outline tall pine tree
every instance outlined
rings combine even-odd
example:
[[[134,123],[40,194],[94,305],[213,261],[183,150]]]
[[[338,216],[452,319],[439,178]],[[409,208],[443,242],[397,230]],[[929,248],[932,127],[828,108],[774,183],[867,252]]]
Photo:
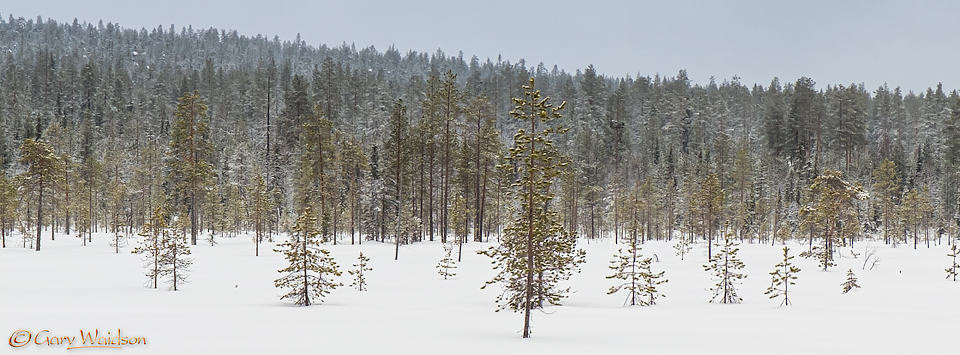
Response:
[[[196,246],[200,223],[200,211],[205,192],[213,182],[214,175],[213,166],[209,161],[213,150],[211,139],[208,131],[207,104],[201,99],[198,90],[181,96],[176,111],[176,121],[174,122],[167,162],[169,169],[168,178],[173,187],[174,197],[174,205],[184,205],[187,211],[176,211],[189,215],[190,243]]]
[[[36,237],[35,250],[40,252],[41,244],[41,233],[43,218],[43,202],[44,192],[52,189],[62,182],[65,169],[65,164],[62,158],[54,152],[53,147],[45,141],[29,138],[24,141],[21,147],[21,154],[20,163],[28,165],[27,171],[19,176],[21,185],[35,192],[37,196],[36,212]],[[53,220],[51,216],[51,230],[53,227]]]
[[[565,102],[555,107],[535,88],[532,76],[528,84],[523,86],[524,98],[513,98],[515,108],[509,113],[530,128],[520,128],[514,136],[514,144],[506,158],[509,164],[501,165],[505,169],[515,169],[517,178],[513,184],[510,193],[519,206],[513,212],[513,222],[504,230],[505,235],[500,245],[480,252],[494,259],[495,269],[499,270],[497,275],[483,286],[501,282],[505,291],[496,299],[500,309],[509,309],[524,312],[523,338],[530,338],[530,318],[532,309],[543,307],[545,303],[558,304],[567,291],[558,288],[558,283],[569,276],[585,258],[585,252],[577,249],[575,235],[564,230],[556,211],[549,208],[549,202],[553,200],[554,194],[550,188],[564,166],[554,150],[552,135],[564,133],[567,129],[551,125],[550,121],[562,117],[559,112],[564,108]]]

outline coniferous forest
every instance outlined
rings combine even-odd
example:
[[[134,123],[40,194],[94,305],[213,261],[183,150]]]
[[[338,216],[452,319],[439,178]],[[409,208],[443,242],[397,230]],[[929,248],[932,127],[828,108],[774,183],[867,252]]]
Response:
[[[728,240],[769,244],[790,239],[809,243],[808,253],[829,268],[835,245],[847,245],[874,234],[886,243],[925,247],[957,235],[960,221],[960,94],[935,83],[923,92],[903,91],[893,83],[872,89],[856,83],[817,83],[814,78],[772,78],[769,83],[741,83],[737,77],[692,84],[684,70],[674,75],[602,76],[591,66],[577,69],[446,54],[356,47],[348,44],[313,47],[298,39],[249,37],[231,30],[180,28],[127,29],[108,23],[68,23],[10,17],[0,20],[0,218],[5,247],[41,248],[41,240],[60,232],[79,237],[78,243],[88,243],[94,232],[151,235],[159,224],[170,224],[193,245],[254,233],[249,252],[260,254],[260,243],[280,233],[308,235],[323,244],[379,242],[396,244],[395,258],[402,258],[400,245],[429,241],[458,244],[481,241],[510,241],[509,234],[521,234],[523,219],[550,233],[533,242],[563,250],[564,262],[536,255],[537,262],[560,269],[577,264],[576,239],[612,238],[619,243],[652,240],[707,241]],[[549,289],[541,300],[504,299],[506,309],[554,299]],[[534,251],[489,249],[491,257],[516,252],[534,263]]]

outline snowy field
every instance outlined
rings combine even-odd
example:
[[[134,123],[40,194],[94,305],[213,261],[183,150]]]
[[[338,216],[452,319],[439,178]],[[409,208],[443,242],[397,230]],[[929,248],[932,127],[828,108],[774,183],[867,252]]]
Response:
[[[782,246],[742,244],[740,254],[748,276],[739,287],[742,305],[710,304],[710,276],[701,267],[706,261],[705,243],[696,245],[693,252],[682,262],[668,242],[647,242],[642,254],[659,256],[653,271],[664,271],[669,282],[659,286],[665,296],[653,307],[622,307],[626,294],[606,295],[610,285],[608,264],[619,247],[610,240],[579,244],[587,253],[587,263],[567,283],[573,292],[563,305],[533,313],[533,339],[521,339],[522,313],[494,312],[498,286],[479,289],[494,274],[489,259],[474,252],[490,244],[468,243],[454,278],[444,281],[435,269],[444,252],[440,242],[426,242],[401,247],[399,261],[393,261],[393,245],[366,241],[363,245],[327,245],[343,271],[342,287],[333,291],[320,306],[299,307],[278,299],[283,292],[272,285],[286,261],[263,244],[258,258],[249,237],[219,239],[216,247],[203,244],[193,247],[194,264],[188,282],[178,292],[143,287],[146,280],[139,256],[131,254],[132,244],[116,254],[104,235],[95,235],[92,245],[82,247],[78,238],[58,235],[54,242],[45,232],[41,253],[21,248],[17,236],[0,253],[0,331],[10,339],[0,354],[64,353],[71,344],[37,345],[37,340],[16,349],[11,346],[19,329],[41,336],[40,343],[59,336],[74,337],[72,346],[81,345],[80,331],[122,332],[123,336],[146,338],[146,345],[128,345],[119,351],[129,354],[563,354],[845,354],[956,354],[960,317],[960,282],[946,281],[944,269],[950,264],[947,245],[923,248],[879,246],[877,256],[883,260],[875,270],[861,270],[863,258],[844,257],[829,272],[819,271],[815,260],[796,258],[793,262],[802,269],[790,293],[794,306],[784,307],[764,295],[775,265],[782,256]],[[348,273],[361,250],[370,258],[369,291],[352,290]],[[854,269],[862,288],[841,295],[841,286],[848,268]],[[116,349],[87,349],[82,353],[114,353]],[[791,245],[792,256],[805,249],[805,245]],[[859,243],[854,250],[861,254],[869,243]]]

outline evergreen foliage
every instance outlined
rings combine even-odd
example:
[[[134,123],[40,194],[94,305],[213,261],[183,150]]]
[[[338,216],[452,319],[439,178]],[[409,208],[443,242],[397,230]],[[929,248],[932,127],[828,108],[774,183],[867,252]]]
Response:
[[[796,284],[792,281],[797,279],[796,274],[801,270],[789,261],[795,257],[788,255],[789,248],[784,245],[783,252],[783,260],[779,263],[775,265],[775,271],[770,273],[771,277],[771,285],[764,294],[770,294],[769,298],[775,298],[783,296],[783,300],[781,306],[792,304],[789,298],[789,286]]]
[[[509,194],[517,203],[511,223],[504,231],[504,236],[500,245],[480,252],[491,257],[498,272],[494,278],[486,282],[483,287],[496,283],[501,283],[505,292],[497,297],[498,310],[507,309],[524,312],[523,338],[530,337],[530,311],[548,304],[558,304],[569,289],[560,289],[558,283],[568,278],[585,259],[585,252],[576,248],[576,236],[565,231],[558,218],[558,212],[548,209],[548,203],[555,197],[550,188],[564,165],[559,158],[553,146],[552,134],[563,134],[567,129],[549,125],[550,121],[562,117],[559,112],[565,107],[565,103],[555,107],[535,89],[533,77],[523,88],[525,97],[513,99],[516,108],[510,112],[513,117],[529,124],[529,129],[523,128],[519,129],[513,140],[514,144],[501,168],[515,171],[517,177]],[[537,126],[540,122],[547,127]]]
[[[676,251],[676,255],[681,257],[681,260],[684,260],[684,256],[692,250],[692,246],[688,240],[682,237],[677,239],[677,243],[673,247]]]
[[[877,169],[873,171],[874,184],[873,189],[875,196],[881,207],[883,236],[885,242],[889,242],[889,236],[892,225],[896,221],[895,214],[895,207],[901,193],[900,180],[897,176],[895,163],[889,160],[884,160]]]
[[[220,185],[213,185],[205,195],[205,202],[203,205],[203,215],[204,225],[209,233],[207,235],[205,240],[210,246],[214,246],[218,243],[216,240],[216,235],[218,231],[222,234],[226,228],[225,210],[222,203],[221,191],[219,191]]]
[[[453,197],[449,220],[452,224],[453,234],[452,244],[458,245],[458,253],[457,262],[462,261],[462,250],[463,246],[467,241],[469,230],[469,219],[470,213],[469,209],[466,205],[466,200],[462,195],[458,194]]]
[[[258,174],[254,179],[254,183],[249,195],[250,201],[246,204],[249,206],[250,216],[255,234],[253,239],[255,243],[255,256],[259,256],[259,244],[264,240],[264,235],[269,233],[269,226],[273,220],[272,205],[269,192],[262,175]]]
[[[844,238],[852,238],[860,229],[860,220],[855,202],[865,200],[869,197],[859,183],[852,184],[842,179],[839,172],[831,170],[825,170],[821,175],[814,179],[810,187],[810,194],[809,203],[804,206],[799,213],[802,220],[802,225],[810,234],[810,250],[800,254],[804,257],[815,257],[819,262],[821,268],[825,271],[831,266],[836,266],[833,262],[833,251],[837,242],[842,242]],[[813,248],[813,235],[820,235],[823,243]]]
[[[906,243],[908,235],[912,233],[914,244],[913,242],[914,249],[917,249],[921,234],[927,236],[929,227],[926,223],[931,215],[935,210],[929,201],[929,192],[925,185],[923,190],[913,189],[909,190],[902,199],[902,201],[897,211],[903,230],[908,233],[904,233],[904,243]],[[929,237],[926,238],[927,247],[929,247]]]
[[[438,270],[438,274],[442,276],[445,280],[456,275],[456,273],[452,271],[457,268],[455,259],[453,261],[452,254],[453,248],[452,243],[442,243],[444,250],[444,258],[435,266]]]
[[[3,114],[2,106],[0,106],[0,171],[7,171],[10,165],[11,161],[11,153],[9,150],[7,135],[6,131],[7,123],[5,118]]]
[[[18,176],[21,186],[36,193],[37,197],[36,210],[36,231],[35,250],[40,252],[41,244],[41,234],[43,218],[43,198],[45,190],[53,190],[58,185],[63,183],[65,170],[65,164],[62,158],[56,154],[53,148],[48,142],[29,138],[24,141],[21,147],[21,153],[20,163],[28,165],[27,171]]]
[[[724,195],[717,174],[709,174],[701,181],[699,190],[693,195],[692,199],[694,202],[690,205],[695,205],[697,209],[697,218],[699,221],[701,235],[706,238],[708,249],[708,259],[712,258],[713,252],[712,247],[714,238],[713,233],[719,228],[719,224],[720,217],[723,211],[724,201]]]
[[[367,271],[371,271],[374,269],[372,267],[368,267],[369,258],[365,256],[360,251],[358,258],[357,264],[353,264],[355,270],[348,270],[348,274],[352,275],[354,278],[349,287],[356,287],[358,291],[363,291],[367,290],[366,273]]]
[[[186,233],[186,223],[177,221],[173,228],[168,228],[168,232],[164,233],[160,243],[160,274],[167,277],[166,281],[170,286],[173,291],[177,291],[182,284],[187,282],[187,278],[190,266],[192,266],[193,259],[188,255],[191,255],[190,246]]]
[[[952,281],[956,281],[957,274],[958,274],[957,270],[960,266],[957,262],[957,257],[960,251],[956,244],[951,244],[951,252],[946,255],[952,258],[952,262],[951,266],[944,270],[947,272],[947,279],[952,279]]]
[[[641,248],[635,238],[630,238],[627,250],[620,249],[609,267],[615,273],[605,278],[623,280],[623,283],[611,287],[607,293],[612,294],[623,290],[627,290],[627,299],[623,302],[625,306],[646,306],[655,305],[656,298],[665,297],[656,289],[657,285],[667,282],[666,278],[661,280],[665,272],[654,273],[651,269],[652,258],[645,258],[639,252]]]
[[[362,217],[362,196],[361,192],[366,188],[369,183],[364,177],[364,172],[370,168],[362,146],[355,135],[344,141],[341,150],[341,168],[343,176],[346,177],[345,182],[345,197],[349,212],[349,228],[351,244],[356,244],[356,233],[358,230],[363,231],[359,227]]]
[[[205,193],[213,183],[214,174],[213,166],[209,161],[213,148],[207,121],[208,106],[201,98],[198,90],[191,93],[184,93],[180,98],[175,112],[176,118],[172,128],[170,146],[167,156],[167,165],[169,170],[168,179],[173,187],[173,201],[175,206],[184,206],[185,210],[173,212],[189,215],[190,243],[196,246],[200,223],[199,216]]]
[[[743,269],[745,265],[737,256],[739,249],[733,237],[730,233],[724,233],[723,244],[717,243],[717,248],[719,248],[712,258],[709,259],[709,264],[703,266],[705,270],[711,274],[711,279],[717,282],[713,287],[709,289],[713,294],[710,302],[712,303],[719,298],[719,303],[728,304],[737,304],[741,302],[742,298],[738,296],[736,288],[738,281],[748,276],[743,274],[737,270]]]
[[[462,110],[460,103],[464,97],[456,82],[457,75],[449,69],[440,81],[436,91],[428,97],[438,108],[443,127],[442,139],[443,145],[443,168],[441,186],[442,193],[440,203],[441,222],[440,220],[441,241],[446,242],[449,230],[450,215],[449,217],[451,167],[452,163],[451,148],[453,144],[453,135],[452,126]]]
[[[861,286],[857,284],[857,280],[856,276],[853,272],[852,269],[848,269],[846,274],[847,278],[846,281],[841,284],[842,288],[842,293],[845,294],[854,288],[861,288]]]
[[[448,237],[453,232],[457,241],[494,237],[509,241],[522,231],[502,229],[507,210],[524,210],[521,199],[502,199],[509,187],[517,194],[530,187],[516,183],[526,167],[503,146],[519,128],[530,132],[531,120],[516,120],[509,113],[525,79],[534,76],[543,95],[569,103],[564,117],[534,123],[536,128],[571,127],[551,145],[536,143],[542,158],[564,163],[559,176],[539,180],[561,183],[533,187],[545,195],[557,194],[561,199],[532,202],[531,216],[548,216],[566,231],[590,238],[613,237],[616,244],[631,234],[640,241],[680,238],[690,245],[706,240],[709,258],[725,218],[739,242],[809,241],[807,252],[828,269],[838,246],[883,233],[886,243],[941,243],[940,236],[955,236],[960,174],[960,92],[937,85],[918,93],[884,85],[872,92],[861,85],[828,84],[819,89],[811,78],[754,85],[731,78],[698,85],[687,74],[622,77],[604,76],[600,67],[549,69],[515,62],[390,49],[384,52],[349,45],[315,46],[214,29],[128,29],[112,24],[61,23],[12,17],[0,19],[0,38],[18,48],[0,58],[0,165],[11,182],[0,190],[0,240],[15,227],[37,249],[41,230],[54,234],[77,232],[86,246],[96,231],[132,236],[143,232],[157,206],[168,206],[167,222],[187,223],[192,243],[202,231],[219,238],[253,230],[256,255],[261,241],[289,230],[307,203],[312,206],[321,236],[336,243],[348,229],[353,243],[371,240],[401,244]],[[35,179],[35,165],[15,150],[29,142],[48,144],[66,171],[56,184]],[[832,199],[847,193],[830,190],[828,172],[859,182],[875,200],[865,204],[855,197],[837,207]],[[555,243],[574,251],[573,237],[557,233]],[[562,274],[547,270],[534,276],[534,285]]]
[[[119,249],[125,246],[126,244],[126,239],[123,234],[119,231],[115,231],[114,234],[113,238],[110,240],[109,245],[114,247],[115,249],[115,253],[119,254]]]
[[[163,274],[162,258],[164,246],[163,241],[168,238],[169,231],[167,227],[166,221],[169,217],[163,208],[158,206],[153,212],[149,221],[145,223],[139,234],[141,238],[137,247],[131,253],[142,255],[143,264],[147,271],[145,274],[149,280],[145,284],[154,288],[158,288],[158,280]]]
[[[333,198],[331,166],[336,152],[333,140],[334,136],[333,126],[318,102],[310,114],[301,115],[299,147],[301,150],[297,194],[295,199],[300,210],[304,209],[311,200],[320,204],[311,206],[321,219],[327,218],[331,212],[328,204]],[[328,233],[322,233],[323,239],[328,239]]]
[[[5,171],[0,171],[0,240],[2,240],[2,247],[6,248],[6,239],[9,230],[13,230],[11,226],[16,219],[17,215],[17,211],[20,202],[17,198],[17,188],[15,182],[9,179]]]
[[[324,297],[341,284],[333,281],[332,277],[342,275],[337,265],[327,250],[319,248],[319,231],[317,227],[317,218],[309,205],[298,218],[293,228],[293,233],[288,240],[278,245],[283,249],[274,249],[275,252],[282,252],[290,265],[279,271],[283,276],[274,281],[275,287],[289,289],[288,293],[282,296],[281,300],[290,299],[298,306],[310,306],[318,301],[322,302]]]
[[[392,187],[388,200],[384,200],[383,214],[387,211],[387,202],[392,213],[394,230],[395,260],[399,257],[399,246],[406,238],[410,237],[413,231],[417,229],[419,222],[414,220],[415,216],[403,214],[408,211],[404,207],[403,192],[404,180],[407,176],[404,172],[408,169],[409,157],[405,149],[409,133],[409,120],[407,108],[399,98],[394,102],[391,115],[389,119],[389,134],[384,146],[389,155],[388,168],[391,173],[385,181],[385,185]]]

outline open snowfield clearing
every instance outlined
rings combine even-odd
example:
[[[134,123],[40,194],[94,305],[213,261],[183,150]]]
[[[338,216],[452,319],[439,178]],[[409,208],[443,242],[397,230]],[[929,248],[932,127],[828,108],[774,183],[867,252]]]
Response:
[[[573,291],[563,305],[533,313],[533,339],[521,339],[522,313],[494,312],[500,286],[480,287],[494,275],[489,258],[474,253],[492,244],[467,243],[455,277],[444,281],[435,268],[444,253],[440,242],[425,242],[401,247],[399,261],[393,261],[393,245],[366,241],[361,245],[326,245],[342,269],[341,283],[319,306],[299,307],[278,299],[284,291],[272,286],[286,260],[263,244],[257,258],[250,237],[220,238],[217,246],[202,244],[192,248],[194,261],[188,281],[178,292],[147,288],[140,256],[131,254],[134,242],[116,254],[105,235],[95,235],[92,245],[82,247],[78,238],[59,234],[54,242],[45,232],[41,252],[20,248],[19,238],[7,238],[7,248],[0,250],[0,330],[6,338],[23,329],[41,337],[39,343],[55,337],[74,337],[72,344],[38,345],[36,340],[17,349],[8,344],[27,338],[9,340],[0,353],[64,353],[69,346],[82,346],[79,331],[122,332],[123,336],[146,338],[146,345],[122,346],[126,354],[277,354],[288,353],[363,354],[603,354],[624,353],[669,354],[954,354],[960,317],[960,282],[945,281],[948,245],[915,249],[859,242],[854,250],[861,254],[867,245],[876,245],[881,262],[875,270],[861,270],[864,258],[852,259],[848,247],[831,271],[819,271],[816,260],[793,259],[802,270],[789,296],[795,305],[783,308],[763,294],[770,283],[770,273],[782,257],[782,246],[743,244],[739,253],[748,276],[739,288],[742,305],[709,304],[712,281],[701,265],[706,263],[706,244],[698,244],[682,262],[669,242],[647,242],[642,254],[659,257],[652,270],[665,272],[668,283],[658,286],[666,296],[653,307],[622,307],[626,294],[605,294],[612,284],[608,264],[619,247],[611,240],[580,242],[588,261],[566,284]],[[360,292],[347,286],[360,250],[370,258],[369,291]],[[841,286],[848,268],[854,269],[862,288],[841,295]],[[88,348],[83,353],[118,353],[116,349]],[[805,244],[790,244],[792,256],[807,248]]]

